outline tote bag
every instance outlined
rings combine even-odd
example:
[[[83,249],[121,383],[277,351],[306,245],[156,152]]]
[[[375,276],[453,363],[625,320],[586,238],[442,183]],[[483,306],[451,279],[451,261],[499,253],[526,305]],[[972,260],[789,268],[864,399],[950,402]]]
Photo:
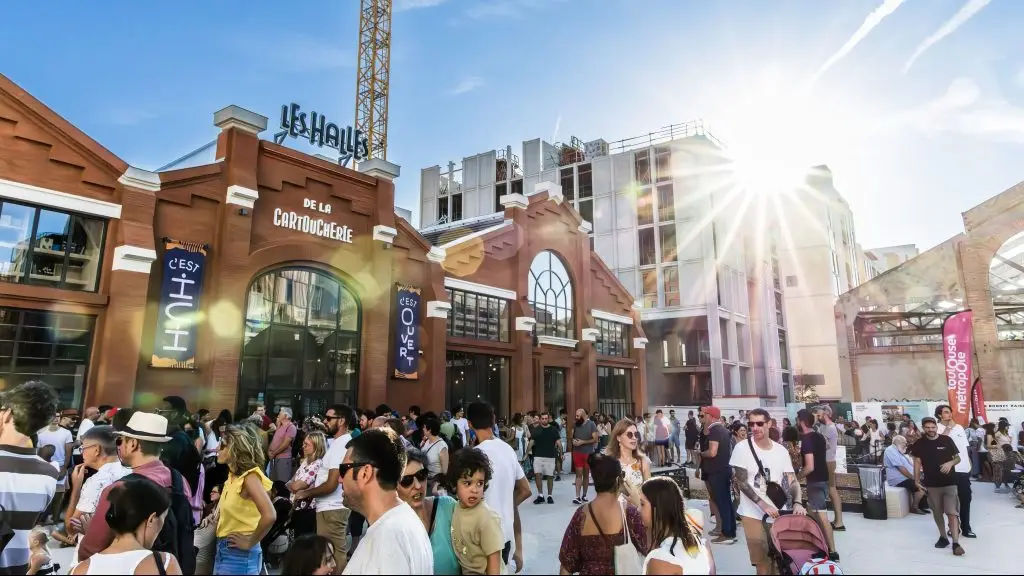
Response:
[[[643,558],[631,540],[630,530],[625,511],[625,503],[620,501],[620,509],[622,516],[623,531],[625,539],[624,544],[614,547],[614,566],[616,575],[641,575],[643,572]]]

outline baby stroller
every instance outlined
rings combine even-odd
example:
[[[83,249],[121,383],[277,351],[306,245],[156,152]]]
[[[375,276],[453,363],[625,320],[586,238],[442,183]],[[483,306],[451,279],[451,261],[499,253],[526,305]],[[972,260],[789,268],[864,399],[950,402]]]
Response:
[[[798,575],[806,563],[816,559],[827,559],[829,555],[828,542],[823,531],[816,518],[810,515],[800,516],[787,511],[782,513],[771,525],[767,521],[767,514],[762,521],[768,547],[768,555],[779,575]]]
[[[261,542],[265,560],[272,568],[276,568],[290,545],[289,529],[292,504],[286,496],[277,496],[273,502],[276,513],[276,521]]]

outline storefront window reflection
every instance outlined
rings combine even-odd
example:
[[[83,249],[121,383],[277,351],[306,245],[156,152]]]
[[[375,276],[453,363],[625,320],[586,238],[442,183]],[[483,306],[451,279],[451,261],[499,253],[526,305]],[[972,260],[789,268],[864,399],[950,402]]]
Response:
[[[453,408],[459,405],[464,406],[476,401],[486,401],[493,406],[497,415],[508,417],[510,392],[509,383],[509,359],[504,357],[453,351],[447,351],[446,368],[448,406]]]
[[[332,403],[345,403],[355,407],[358,384],[359,306],[354,296],[339,279],[325,272],[307,268],[286,268],[269,272],[254,279],[249,290],[240,381],[239,403],[244,409],[261,401],[269,407],[289,406],[303,415],[321,414]]]
[[[58,393],[61,407],[80,407],[85,384],[95,319],[90,316],[8,308],[0,308],[0,376],[7,390],[29,380],[42,380],[51,385]]]
[[[0,205],[0,280],[17,283],[26,283],[79,291],[96,291],[105,229],[105,221],[68,213],[7,202]]]
[[[536,256],[530,267],[528,281],[528,293],[530,306],[533,310],[536,322],[536,334],[541,335],[568,338],[573,338],[575,331],[573,308],[573,287],[568,273],[561,259],[550,251],[543,251]]]

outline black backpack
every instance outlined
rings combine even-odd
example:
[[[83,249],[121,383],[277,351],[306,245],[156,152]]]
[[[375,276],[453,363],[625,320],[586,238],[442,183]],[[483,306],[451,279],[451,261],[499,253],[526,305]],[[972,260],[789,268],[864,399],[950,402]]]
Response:
[[[170,490],[170,507],[162,529],[151,550],[171,553],[176,557],[183,575],[188,576],[195,574],[196,564],[196,550],[194,546],[194,535],[195,525],[192,506],[184,489],[185,481],[182,475],[178,471],[170,468],[172,483]],[[133,477],[145,477],[137,474],[129,474],[125,479]]]

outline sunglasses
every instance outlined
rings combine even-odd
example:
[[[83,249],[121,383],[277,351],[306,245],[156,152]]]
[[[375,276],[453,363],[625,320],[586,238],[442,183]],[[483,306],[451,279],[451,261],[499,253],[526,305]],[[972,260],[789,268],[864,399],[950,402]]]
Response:
[[[747,426],[748,428],[759,427],[763,427],[767,425],[768,423],[764,421],[749,421],[747,422]]]
[[[356,470],[361,467],[366,466],[373,466],[373,464],[369,462],[351,462],[347,463],[343,463],[339,465],[339,478],[344,478],[348,472]]]
[[[417,481],[424,484],[428,477],[428,472],[426,469],[422,469],[414,474],[403,476],[400,481],[400,485],[404,488],[408,488],[413,485],[414,481]]]
[[[628,438],[633,439],[639,435],[637,434],[632,431],[628,431],[623,434]]]

